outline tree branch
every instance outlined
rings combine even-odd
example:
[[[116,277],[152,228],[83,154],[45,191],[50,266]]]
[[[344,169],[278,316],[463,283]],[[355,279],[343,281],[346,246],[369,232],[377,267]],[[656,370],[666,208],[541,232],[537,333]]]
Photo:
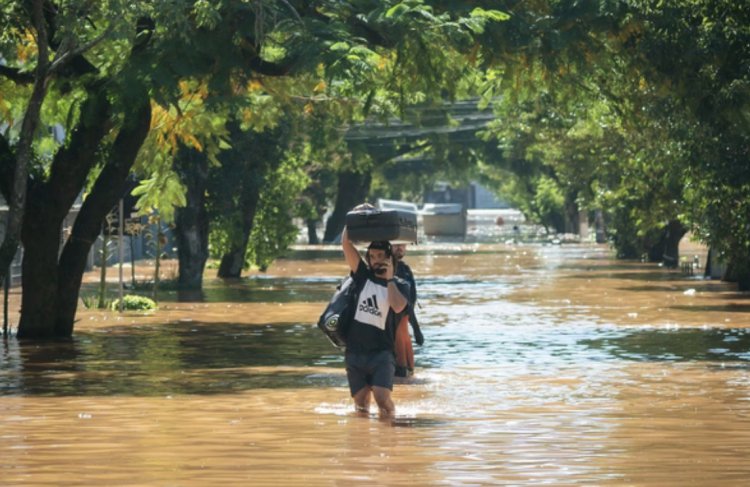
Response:
[[[16,68],[12,68],[4,65],[0,65],[0,75],[1,75],[19,84],[30,84],[34,82],[34,77],[31,73],[24,72]]]
[[[74,49],[58,51],[48,71],[48,75],[51,75],[60,70],[71,60],[89,50],[105,39],[112,30],[114,24],[110,24],[100,35],[86,43],[75,48]]]
[[[300,15],[294,7],[286,0],[281,0],[282,3],[285,4],[297,19],[300,23],[304,25],[303,19],[302,19]]]

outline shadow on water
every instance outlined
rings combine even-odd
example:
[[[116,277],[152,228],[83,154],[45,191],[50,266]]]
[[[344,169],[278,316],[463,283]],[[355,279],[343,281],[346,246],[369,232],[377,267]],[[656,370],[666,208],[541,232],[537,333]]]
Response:
[[[275,303],[288,304],[292,303],[327,302],[343,277],[328,278],[283,278],[259,276],[254,276],[231,282],[216,281],[207,283],[203,290],[197,291],[175,291],[163,292],[160,296],[160,301],[165,302],[240,303]],[[426,278],[420,280],[420,286],[429,286],[436,283],[454,286],[461,286],[477,284],[481,285],[484,281],[477,279],[469,279],[464,276],[456,275],[448,277]]]
[[[671,273],[660,271],[645,271],[643,272],[614,272],[594,273],[590,272],[568,276],[566,277],[573,279],[593,280],[599,279],[629,280],[651,282],[675,282],[683,280],[683,275],[676,273]],[[595,268],[591,270],[597,270]]]
[[[78,333],[73,340],[30,344],[10,341],[0,356],[0,395],[86,396],[93,395],[120,395],[153,396],[180,394],[221,394],[259,388],[296,388],[346,385],[344,374],[322,374],[312,367],[332,367],[343,371],[343,355],[330,345],[315,326],[296,324],[276,324],[264,326],[253,326],[225,323],[214,324],[181,323],[164,325],[106,329],[98,332]]]
[[[750,313],[750,304],[745,304],[729,303],[725,305],[707,306],[683,306],[679,305],[671,306],[668,308],[681,311],[700,312],[716,312],[739,313]]]
[[[723,298],[728,299],[747,299],[746,295],[740,295],[736,293],[727,293],[728,286],[724,283],[705,280],[701,278],[687,278],[683,276],[668,280],[662,280],[661,284],[655,285],[629,286],[616,288],[618,291],[638,293],[650,293],[655,292],[659,293],[666,292],[683,292],[689,289],[696,289],[703,293],[721,293]]]
[[[750,329],[696,329],[692,328],[673,330],[646,330],[630,331],[621,336],[582,340],[578,343],[596,350],[604,351],[608,354],[621,359],[640,361],[672,361],[679,362],[702,361],[718,362],[731,361],[750,362]]]
[[[235,280],[215,280],[207,281],[202,289],[197,291],[187,290],[164,289],[159,291],[159,300],[163,302],[193,302],[216,303],[222,302],[249,303],[294,303],[327,301],[336,285],[340,282],[341,278],[290,278],[259,276],[254,276]],[[96,294],[99,284],[87,283],[82,286],[81,294]]]
[[[691,287],[688,285],[683,285],[679,287],[676,285],[668,285],[656,286],[637,286],[623,287],[617,288],[618,291],[629,292],[640,292],[647,293],[658,292],[656,293],[669,292],[673,293],[676,292],[683,292]]]
[[[396,417],[391,422],[391,426],[395,427],[416,428],[430,428],[438,426],[443,426],[450,423],[444,420],[440,420],[422,417]]]
[[[593,265],[588,262],[592,259],[587,259],[586,261],[573,264],[563,264],[558,267],[561,270],[565,270],[580,271],[583,267],[587,272],[592,271],[604,272],[623,271],[633,272],[634,271],[653,271],[654,267],[654,264],[638,263],[604,264],[598,264],[595,259]],[[607,257],[604,256],[600,258],[606,261]]]

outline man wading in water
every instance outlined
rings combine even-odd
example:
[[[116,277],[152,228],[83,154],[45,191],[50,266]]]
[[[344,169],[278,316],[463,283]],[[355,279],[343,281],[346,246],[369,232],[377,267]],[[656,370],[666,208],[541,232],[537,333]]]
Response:
[[[345,361],[349,387],[357,412],[368,413],[372,395],[378,405],[381,418],[394,417],[395,409],[391,396],[395,366],[394,346],[396,329],[404,314],[408,314],[409,306],[406,296],[409,296],[409,285],[401,279],[394,276],[395,262],[390,243],[386,241],[371,242],[366,251],[366,265],[349,237],[345,226],[342,236],[342,246],[345,258],[359,291],[354,318],[347,331]]]
[[[392,251],[397,263],[395,275],[408,283],[410,287],[409,291],[408,300],[411,305],[406,316],[403,317],[397,328],[395,340],[396,364],[395,376],[400,377],[408,377],[413,375],[415,366],[414,353],[408,328],[408,324],[411,323],[416,343],[421,346],[424,342],[424,338],[421,332],[415,313],[417,298],[416,284],[412,270],[403,260],[406,253],[406,244],[392,244]]]

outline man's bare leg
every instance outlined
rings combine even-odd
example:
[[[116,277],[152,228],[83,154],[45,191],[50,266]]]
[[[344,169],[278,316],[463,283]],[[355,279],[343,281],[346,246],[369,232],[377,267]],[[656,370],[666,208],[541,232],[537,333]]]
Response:
[[[371,400],[371,391],[372,393],[371,387],[365,386],[352,396],[355,404],[355,409],[357,413],[364,416],[369,415],[369,411]]]
[[[381,419],[392,419],[395,415],[395,407],[391,397],[391,391],[387,388],[376,386],[372,386],[373,394],[376,402],[379,408],[379,414]]]

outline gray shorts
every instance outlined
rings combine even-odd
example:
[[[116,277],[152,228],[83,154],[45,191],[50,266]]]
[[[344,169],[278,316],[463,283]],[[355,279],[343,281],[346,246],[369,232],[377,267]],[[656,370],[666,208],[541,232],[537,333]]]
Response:
[[[368,353],[355,353],[347,351],[345,357],[346,371],[351,394],[353,396],[365,386],[378,386],[393,390],[393,381],[395,369],[395,357],[391,351],[385,350],[380,352]]]

